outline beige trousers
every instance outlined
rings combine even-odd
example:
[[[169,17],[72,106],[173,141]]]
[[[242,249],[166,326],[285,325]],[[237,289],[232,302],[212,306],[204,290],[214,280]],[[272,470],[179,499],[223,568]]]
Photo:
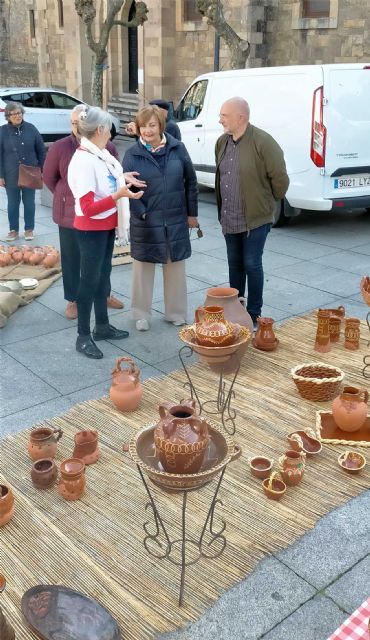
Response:
[[[163,273],[164,302],[165,312],[165,319],[169,321],[186,321],[187,307],[187,289],[186,285],[185,260],[174,262],[169,261],[167,264],[159,265],[162,269]],[[131,308],[131,315],[134,320],[143,319],[149,319],[151,315],[155,270],[156,264],[138,261],[133,259],[132,285]]]

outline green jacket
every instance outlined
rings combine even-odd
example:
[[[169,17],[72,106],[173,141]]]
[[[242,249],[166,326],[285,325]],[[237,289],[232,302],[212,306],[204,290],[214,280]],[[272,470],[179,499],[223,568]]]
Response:
[[[289,185],[289,180],[284,159],[283,151],[273,137],[266,132],[248,123],[247,128],[240,141],[240,184],[248,230],[254,229],[265,224],[273,222],[276,206],[276,202],[284,197]],[[216,184],[215,182],[219,221],[221,217],[220,173],[219,166],[224,154],[229,135],[224,133],[217,141],[215,149],[216,159]]]

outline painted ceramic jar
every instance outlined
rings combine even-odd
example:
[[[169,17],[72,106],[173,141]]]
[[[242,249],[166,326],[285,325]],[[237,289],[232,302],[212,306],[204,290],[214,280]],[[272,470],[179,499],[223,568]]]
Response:
[[[251,318],[245,307],[245,303],[244,299],[239,299],[238,289],[228,287],[212,287],[207,290],[207,296],[205,301],[203,307],[210,306],[221,306],[224,310],[224,316],[227,321],[247,327],[253,335],[253,323]]]
[[[354,432],[359,430],[365,423],[367,417],[368,407],[368,392],[367,390],[349,386],[345,386],[341,394],[334,399],[332,405],[332,413],[335,422],[340,429],[345,432]]]
[[[115,368],[112,372],[112,384],[110,390],[110,397],[114,405],[121,411],[133,411],[138,407],[142,398],[143,392],[142,386],[139,379],[140,371],[131,357],[122,357],[117,359]],[[123,363],[126,368],[121,368]]]
[[[50,459],[41,459],[34,462],[32,466],[31,473],[31,478],[32,482],[36,488],[41,489],[46,489],[52,486],[56,481],[58,473],[56,464],[53,459],[49,458]]]
[[[279,470],[282,478],[286,485],[291,486],[296,486],[302,479],[304,472],[306,454],[302,451],[288,450],[284,455],[279,458]]]
[[[331,343],[335,343],[339,341],[340,337],[341,322],[341,318],[342,317],[331,314],[329,320],[329,331],[330,341]]]
[[[87,465],[95,463],[98,459],[100,455],[98,444],[98,435],[97,431],[89,430],[84,430],[76,433],[74,437],[75,446],[73,453],[73,458],[77,458],[82,460]]]
[[[85,490],[85,465],[82,460],[75,458],[71,458],[61,462],[60,469],[61,476],[58,488],[59,493],[65,500],[72,501],[81,498]]]
[[[315,344],[314,349],[319,352],[324,353],[330,351],[330,332],[329,328],[330,318],[330,311],[326,309],[319,309],[317,315],[317,330]]]
[[[278,339],[277,339],[273,329],[273,324],[274,322],[272,318],[264,317],[258,317],[257,320],[257,330],[253,340],[253,346],[259,349],[266,351],[271,351],[276,349],[278,343]]]
[[[14,630],[11,626],[6,620],[4,615],[2,611],[0,607],[0,640],[15,640],[15,634]],[[0,594],[4,591],[6,585],[6,581],[4,576],[0,573]]]
[[[345,322],[345,341],[344,345],[346,349],[353,350],[359,350],[360,330],[360,320],[356,318],[347,318]]]
[[[161,419],[154,431],[154,441],[158,457],[164,470],[170,473],[183,474],[190,474],[197,473],[201,468],[209,441],[208,426],[204,418],[195,415],[195,400],[188,400],[176,405],[168,403],[162,403],[159,407],[159,412]]]
[[[40,427],[42,428],[35,429],[31,431],[28,446],[28,452],[30,457],[34,461],[47,458],[54,458],[57,450],[57,444],[64,432],[59,428]]]
[[[215,347],[220,346],[226,346],[232,344],[234,340],[234,330],[232,324],[225,320],[223,307],[218,306],[210,306],[206,307],[199,307],[195,312],[195,320],[196,318],[195,329],[197,343],[203,346]]]
[[[4,484],[0,484],[0,527],[5,526],[12,518],[14,514],[15,509],[14,502],[14,497],[12,489]]]

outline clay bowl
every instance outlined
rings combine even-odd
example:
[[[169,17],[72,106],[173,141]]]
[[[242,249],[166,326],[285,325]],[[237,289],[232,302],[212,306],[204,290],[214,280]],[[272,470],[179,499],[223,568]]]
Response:
[[[308,457],[312,457],[316,455],[322,451],[322,445],[320,441],[314,437],[309,435],[304,431],[299,430],[289,434],[287,437],[290,446],[292,450],[297,451],[304,451]]]
[[[281,479],[273,478],[271,481],[271,478],[266,478],[262,484],[265,495],[270,499],[278,501],[284,494],[287,488],[285,483]]]
[[[365,467],[366,463],[366,459],[364,455],[358,452],[344,451],[338,458],[338,463],[344,470],[350,474],[357,474]]]
[[[270,475],[273,463],[273,460],[269,459],[270,458],[259,456],[255,456],[257,457],[250,458],[249,462],[251,473],[254,477],[261,479],[267,479]]]
[[[238,350],[247,345],[251,338],[251,334],[248,328],[234,323],[232,323],[234,327],[234,341],[231,345],[223,346],[209,347],[200,345],[197,343],[194,324],[187,326],[180,330],[179,335],[180,339],[197,353],[201,357],[199,358],[209,364],[219,364],[228,361],[232,355],[236,353]]]

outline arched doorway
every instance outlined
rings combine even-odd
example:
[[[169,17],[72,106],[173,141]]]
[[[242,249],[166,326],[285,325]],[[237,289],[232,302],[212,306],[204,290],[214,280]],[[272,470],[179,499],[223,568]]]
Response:
[[[137,27],[132,28],[128,28],[128,71],[129,79],[128,77],[129,93],[136,93],[138,88],[138,38]],[[133,0],[129,12],[128,19],[131,20],[134,14],[136,2]]]

